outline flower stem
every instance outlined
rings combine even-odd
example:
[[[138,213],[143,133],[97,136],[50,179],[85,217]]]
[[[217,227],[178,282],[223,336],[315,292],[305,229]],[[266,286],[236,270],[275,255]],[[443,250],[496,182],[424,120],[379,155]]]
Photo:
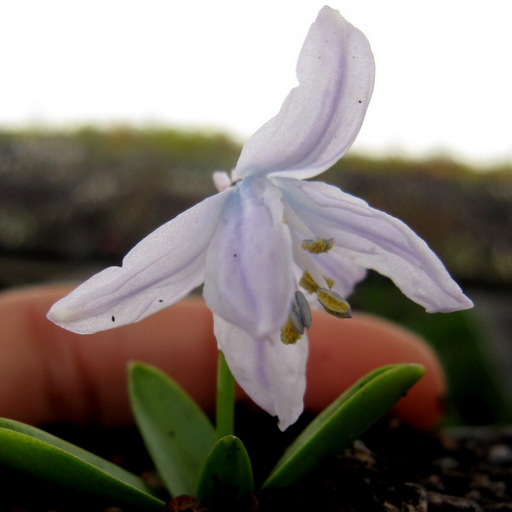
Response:
[[[235,381],[231,372],[226,362],[223,352],[219,350],[217,374],[217,395],[216,418],[216,422],[217,438],[220,439],[225,436],[234,434],[234,414],[235,392]]]

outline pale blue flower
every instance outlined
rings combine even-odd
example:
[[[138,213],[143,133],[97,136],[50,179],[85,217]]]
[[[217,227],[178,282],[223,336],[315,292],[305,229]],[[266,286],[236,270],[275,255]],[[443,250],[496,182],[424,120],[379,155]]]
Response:
[[[295,421],[302,411],[308,346],[305,331],[310,323],[308,303],[317,304],[320,298],[330,312],[342,317],[351,314],[344,299],[370,268],[390,277],[403,292],[430,312],[448,312],[473,306],[426,244],[401,221],[371,207],[366,202],[325,183],[302,181],[324,172],[347,152],[359,131],[374,87],[374,63],[370,46],[364,35],[328,6],[323,8],[309,31],[297,64],[298,86],[291,91],[278,114],[255,133],[245,145],[231,179],[224,173],[214,175],[220,192],[178,216],[146,237],[125,256],[122,267],[111,267],[95,275],[53,306],[48,317],[59,325],[78,333],[90,333],[135,322],[180,300],[204,282],[204,299],[214,314],[215,335],[237,381],[259,406],[278,418],[283,429]]]

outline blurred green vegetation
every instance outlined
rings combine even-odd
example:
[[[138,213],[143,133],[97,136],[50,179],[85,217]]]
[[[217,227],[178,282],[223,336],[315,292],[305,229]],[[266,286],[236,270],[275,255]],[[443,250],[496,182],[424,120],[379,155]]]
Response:
[[[27,251],[76,258],[117,258],[151,230],[203,198],[216,192],[212,179],[212,171],[233,169],[241,147],[222,134],[209,134],[171,130],[139,130],[124,128],[102,131],[88,127],[73,132],[54,133],[42,132],[0,133],[0,249]],[[331,183],[402,219],[420,234],[439,255],[458,279],[498,284],[512,282],[512,237],[504,235],[512,231],[512,169],[504,167],[482,173],[446,159],[434,158],[427,161],[411,161],[400,159],[372,159],[357,155],[348,155],[317,179]]]
[[[212,181],[212,171],[233,169],[241,147],[223,134],[190,132],[167,129],[144,129],[122,128],[107,130],[84,128],[71,132],[0,132],[0,287],[56,280],[65,277],[80,278],[106,264],[118,264],[123,255],[140,239],[161,224],[216,191]],[[395,158],[373,159],[358,155],[349,155],[317,179],[334,184],[403,220],[426,240],[469,294],[483,290],[512,300],[512,169],[506,166],[481,172],[445,158],[416,161]],[[432,343],[446,368],[451,391],[448,407],[448,420],[452,423],[491,423],[512,421],[512,388],[505,387],[501,375],[512,369],[512,359],[503,358],[497,370],[495,360],[489,357],[489,333],[477,303],[474,311],[442,315],[429,315],[407,299],[387,279],[371,274],[350,299],[353,306],[391,319],[421,334]],[[502,346],[506,354],[512,354],[512,311],[507,307],[488,319],[507,342]]]

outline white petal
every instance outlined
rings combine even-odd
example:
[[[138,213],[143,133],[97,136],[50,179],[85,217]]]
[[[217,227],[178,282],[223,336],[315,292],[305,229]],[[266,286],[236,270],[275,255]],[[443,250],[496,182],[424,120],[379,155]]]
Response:
[[[351,260],[359,266],[375,270],[391,278],[404,294],[424,307],[429,312],[447,312],[470,308],[473,304],[462,292],[458,285],[454,282],[441,262],[422,239],[401,221],[385,213],[370,207],[366,202],[325,183],[279,178],[273,180],[281,189],[285,200],[317,236],[327,238],[334,237],[336,253]]]
[[[299,86],[290,92],[278,114],[255,133],[244,146],[236,168],[236,173],[241,176],[268,174],[281,171],[283,175],[303,179],[317,175],[331,166],[347,152],[359,132],[372,93],[375,73],[373,56],[367,39],[361,32],[350,24],[336,11],[328,7],[324,7],[311,27],[298,60],[297,71]]]
[[[219,348],[224,354],[229,367],[239,385],[243,388],[253,401],[270,414],[279,418],[279,427],[284,430],[298,419],[303,410],[303,398],[306,386],[306,379],[305,375],[308,352],[308,343],[305,335],[295,345],[284,345],[279,338],[279,333],[262,338],[254,338],[243,330],[214,315],[214,328]]]
[[[263,336],[281,328],[286,319],[294,290],[292,262],[291,239],[289,231],[283,220],[283,206],[279,190],[264,177],[250,177],[237,184],[227,201],[217,231],[212,240],[208,251],[204,295],[206,302],[212,311],[226,320],[256,335]]]
[[[54,305],[48,314],[49,319],[67,329],[82,334],[91,333],[116,327],[138,321],[177,301],[203,282],[205,269],[206,249],[214,232],[224,204],[231,190],[208,198],[157,229],[136,245],[124,258],[122,267],[110,267],[92,277]]]

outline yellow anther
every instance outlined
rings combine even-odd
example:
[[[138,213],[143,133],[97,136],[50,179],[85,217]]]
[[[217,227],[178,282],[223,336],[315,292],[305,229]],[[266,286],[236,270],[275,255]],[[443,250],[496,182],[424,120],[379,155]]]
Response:
[[[295,344],[302,336],[300,332],[295,328],[290,319],[288,319],[281,331],[281,341],[287,345],[291,344]]]
[[[343,299],[340,295],[333,291],[328,289],[323,288],[319,288],[317,292],[317,296],[320,303],[325,311],[337,317],[342,318],[351,318],[351,309],[349,303]]]
[[[300,286],[310,293],[314,293],[318,290],[320,286],[319,285],[312,277],[307,271],[304,271],[299,283]]]
[[[334,245],[334,239],[332,238],[327,239],[323,238],[318,238],[315,240],[308,240],[310,239],[303,240],[301,245],[303,249],[311,253],[316,254],[328,252]]]
[[[334,286],[335,282],[333,279],[325,276],[323,276],[325,280],[325,281],[329,288],[332,288]]]

